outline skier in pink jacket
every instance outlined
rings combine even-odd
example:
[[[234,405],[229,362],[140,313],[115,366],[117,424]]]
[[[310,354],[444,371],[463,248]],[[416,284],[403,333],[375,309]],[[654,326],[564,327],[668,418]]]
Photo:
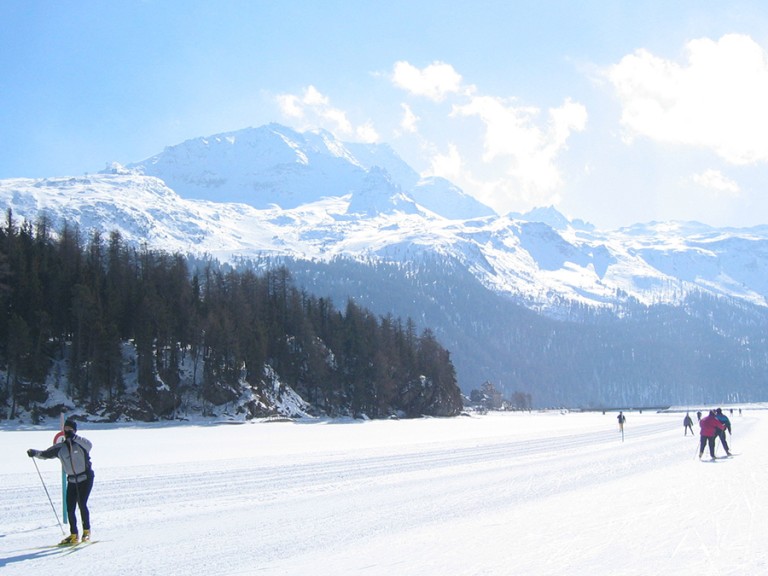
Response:
[[[700,427],[700,445],[699,458],[702,457],[705,446],[708,444],[711,458],[715,460],[715,438],[717,430],[725,430],[725,425],[717,419],[714,410],[710,410],[708,415],[701,419],[699,423]]]

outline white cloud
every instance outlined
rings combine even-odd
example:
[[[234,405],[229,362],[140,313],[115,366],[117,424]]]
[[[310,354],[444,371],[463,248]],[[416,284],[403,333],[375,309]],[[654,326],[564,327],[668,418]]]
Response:
[[[288,94],[277,95],[276,100],[281,111],[284,115],[290,118],[299,118],[303,117],[303,107],[300,100],[297,96]]]
[[[276,101],[282,113],[288,118],[301,125],[296,128],[302,130],[317,128],[324,128],[340,137],[353,137],[368,142],[376,142],[379,138],[373,125],[370,121],[358,126],[354,126],[347,117],[346,112],[330,104],[330,99],[310,84],[301,95],[287,94],[281,94],[276,97]]]
[[[731,34],[714,41],[706,38],[691,41],[686,45],[687,61],[682,64],[658,57],[645,50],[637,50],[606,71],[623,105],[622,122],[629,140],[637,136],[645,136],[655,140],[709,148],[731,164],[745,164],[768,161],[768,113],[765,106],[768,101],[768,58],[764,49],[748,36]]]
[[[448,147],[448,152],[445,154],[437,154],[432,157],[430,175],[439,176],[449,180],[456,181],[462,178],[463,167],[461,157],[455,144],[450,143]]]
[[[403,110],[403,116],[400,125],[400,127],[404,133],[417,133],[417,124],[420,119],[413,111],[409,105],[402,102],[401,106]]]
[[[565,149],[570,133],[583,130],[588,119],[585,107],[568,99],[563,105],[548,111],[548,120],[543,126],[540,120],[541,112],[538,108],[517,106],[498,97],[479,96],[471,98],[468,104],[454,107],[453,115],[480,118],[485,128],[482,160],[487,163],[498,161],[502,163],[507,177],[514,181],[504,183],[504,196],[512,189],[516,190],[516,196],[533,205],[552,201],[557,189],[563,183],[556,162],[558,154]],[[501,200],[499,193],[493,193],[497,200]]]
[[[371,122],[368,122],[364,124],[357,127],[355,131],[357,137],[360,141],[368,143],[374,143],[379,141],[380,137],[376,130]]]
[[[436,102],[442,101],[448,94],[472,91],[473,87],[463,87],[462,78],[449,63],[435,62],[422,69],[419,69],[406,61],[397,61],[394,66],[392,81],[394,85],[412,94],[425,97]]]
[[[522,105],[513,99],[478,94],[475,86],[466,84],[450,64],[435,62],[421,70],[402,60],[395,64],[389,80],[397,87],[424,98],[418,101],[400,104],[401,115],[396,109],[390,109],[392,123],[385,117],[378,119],[390,127],[403,144],[421,150],[428,164],[422,166],[423,174],[446,177],[500,212],[558,203],[563,181],[558,168],[559,157],[566,148],[572,134],[585,129],[587,118],[586,107],[567,98],[561,106],[546,110]],[[379,136],[371,122],[354,127],[343,111],[333,106],[330,100],[312,85],[299,94],[284,94],[276,99],[282,111],[299,131],[321,126],[340,136],[370,142],[378,142]],[[375,113],[388,113],[386,108]]]
[[[709,169],[702,173],[693,175],[692,179],[694,183],[707,189],[726,196],[739,196],[740,192],[740,186],[733,180],[728,178],[717,170]]]
[[[321,107],[329,107],[329,99],[325,96],[320,93],[314,86],[310,85],[305,89],[305,93],[302,102],[308,106]]]

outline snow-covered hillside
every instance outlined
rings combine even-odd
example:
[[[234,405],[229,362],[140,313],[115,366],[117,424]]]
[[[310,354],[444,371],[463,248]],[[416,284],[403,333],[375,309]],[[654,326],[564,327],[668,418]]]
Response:
[[[165,180],[115,166],[106,174],[37,180],[11,179],[0,181],[0,203],[12,211],[15,219],[35,223],[45,213],[56,231],[66,220],[85,233],[99,229],[105,237],[116,229],[126,242],[185,253],[208,254],[222,260],[284,254],[302,259],[327,260],[337,256],[400,263],[431,253],[454,258],[490,289],[541,308],[559,299],[602,305],[630,296],[646,303],[677,302],[694,289],[766,306],[768,294],[768,226],[746,230],[718,229],[695,223],[649,223],[612,231],[600,231],[581,222],[571,223],[553,209],[513,215],[455,218],[457,211],[472,213],[475,206],[465,206],[467,196],[445,181],[427,183],[394,162],[393,153],[365,156],[366,162],[384,158],[397,175],[377,166],[366,167],[326,133],[293,137],[265,128],[187,142],[141,164],[141,171],[153,171]],[[240,202],[210,200],[217,196]]]
[[[734,457],[710,462],[696,459],[698,437],[683,436],[682,413],[629,413],[623,443],[613,413],[524,413],[403,421],[353,421],[256,422],[239,425],[92,425],[81,423],[80,432],[94,443],[92,454],[96,479],[90,502],[94,544],[71,551],[45,547],[63,536],[26,448],[48,446],[56,426],[14,428],[4,425],[0,434],[0,451],[3,455],[0,544],[0,565],[4,576],[37,576],[41,574],[205,576],[260,574],[300,576],[477,574],[534,576],[616,574],[624,576],[720,574],[724,575],[765,574],[768,570],[765,474],[768,457],[762,446],[768,426],[768,412],[748,407],[732,415]],[[60,465],[39,460],[40,471],[60,516]]]
[[[300,133],[276,123],[256,128],[251,128],[187,141],[167,148],[161,153],[141,162],[128,165],[129,169],[159,178],[185,198],[206,199],[219,202],[242,202],[260,209],[276,205],[285,209],[294,208],[327,196],[357,195],[366,190],[369,201],[380,202],[403,192],[427,208],[449,217],[471,217],[491,215],[493,211],[445,180],[438,178],[422,178],[387,145],[343,143],[325,130]],[[384,170],[390,177],[376,179],[375,186],[371,186],[370,172],[375,169]]]

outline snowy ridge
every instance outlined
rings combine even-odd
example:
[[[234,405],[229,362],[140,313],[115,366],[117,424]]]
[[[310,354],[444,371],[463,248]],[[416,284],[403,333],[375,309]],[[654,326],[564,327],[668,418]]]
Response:
[[[444,179],[422,179],[386,145],[343,144],[327,132],[298,133],[278,125],[271,125],[187,141],[126,169],[116,164],[103,173],[78,178],[14,179],[0,180],[0,199],[17,220],[36,221],[45,213],[56,231],[65,220],[86,232],[99,229],[105,236],[116,229],[126,242],[185,253],[209,254],[221,260],[264,255],[287,255],[302,259],[325,260],[340,256],[398,262],[433,253],[449,256],[460,262],[489,289],[509,295],[535,307],[550,307],[559,299],[601,306],[631,297],[645,303],[677,302],[693,289],[740,299],[762,306],[768,306],[768,226],[746,229],[718,229],[697,223],[650,223],[604,232],[580,221],[570,222],[553,208],[538,209],[526,214],[496,215]]]

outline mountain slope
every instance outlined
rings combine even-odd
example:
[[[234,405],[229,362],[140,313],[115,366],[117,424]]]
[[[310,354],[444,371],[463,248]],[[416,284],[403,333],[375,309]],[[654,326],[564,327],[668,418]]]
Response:
[[[394,186],[385,171],[374,168],[361,174],[359,190],[349,195],[327,197],[289,209],[271,208],[258,209],[248,205],[182,198],[157,178],[133,174],[98,174],[86,178],[14,179],[0,181],[0,201],[19,219],[35,222],[42,214],[47,214],[54,230],[65,220],[78,224],[82,230],[119,231],[125,241],[139,245],[144,243],[182,253],[209,254],[222,260],[263,255],[281,255],[324,260],[340,256],[402,262],[424,253],[447,254],[460,262],[488,288],[538,308],[554,309],[559,299],[604,306],[613,305],[631,297],[645,303],[679,301],[694,289],[765,305],[768,294],[768,227],[745,230],[719,230],[701,225],[655,224],[605,232],[567,227],[558,231],[547,224],[496,216],[461,221],[444,218],[425,209]]]
[[[768,285],[768,226],[745,229],[718,229],[697,223],[648,223],[604,232],[582,222],[570,222],[551,207],[525,214],[495,215],[446,181],[420,179],[387,145],[343,144],[325,132],[299,134],[277,124],[184,142],[129,168],[114,165],[108,172],[83,178],[15,179],[0,181],[0,200],[17,221],[36,222],[44,213],[55,231],[67,220],[84,231],[119,232],[125,242],[249,265],[289,262],[301,284],[311,291],[330,294],[339,304],[351,296],[378,313],[413,317],[420,327],[431,327],[453,355],[460,382],[465,391],[488,378],[511,389],[536,390],[535,400],[551,404],[684,401],[690,395],[721,388],[738,372],[742,392],[752,394],[764,374],[768,353],[764,354]],[[699,371],[716,357],[721,364]]]
[[[167,148],[161,153],[141,162],[129,165],[129,169],[162,179],[168,186],[185,198],[204,199],[220,202],[242,202],[257,208],[268,208],[275,205],[288,210],[330,196],[341,196],[374,190],[385,199],[404,192],[428,209],[450,218],[492,215],[493,211],[443,179],[423,179],[386,145],[355,144],[343,143],[326,131],[300,133],[275,123],[257,128],[252,128],[191,140]],[[388,172],[389,177],[374,189],[370,188],[369,173],[373,168]]]

